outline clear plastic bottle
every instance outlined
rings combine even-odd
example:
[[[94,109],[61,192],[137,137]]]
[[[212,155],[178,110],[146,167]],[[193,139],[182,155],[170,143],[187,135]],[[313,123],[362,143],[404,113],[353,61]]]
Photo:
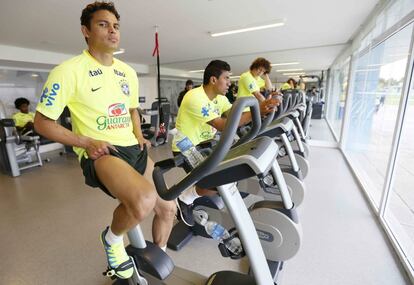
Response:
[[[181,132],[178,129],[174,137],[174,142],[177,147],[180,151],[186,158],[189,164],[194,168],[204,160],[204,158],[202,155],[196,148],[188,137]]]
[[[208,221],[205,225],[205,229],[208,234],[214,239],[219,241],[222,242],[227,239],[231,237],[228,231],[223,226],[218,223],[214,221]],[[230,240],[225,242],[224,243],[227,249],[235,255],[239,255],[242,251],[242,247],[239,238],[235,237]]]

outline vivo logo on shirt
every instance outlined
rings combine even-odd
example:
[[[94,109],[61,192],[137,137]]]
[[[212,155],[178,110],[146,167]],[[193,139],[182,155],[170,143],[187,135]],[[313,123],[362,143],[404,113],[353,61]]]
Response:
[[[46,106],[53,106],[55,100],[57,95],[58,95],[58,90],[60,90],[60,84],[58,83],[53,83],[51,88],[50,91],[48,87],[45,87],[40,97],[40,103],[46,102]]]
[[[93,70],[91,71],[90,69],[89,74],[90,77],[98,76],[103,74],[102,70],[98,69],[97,70]]]

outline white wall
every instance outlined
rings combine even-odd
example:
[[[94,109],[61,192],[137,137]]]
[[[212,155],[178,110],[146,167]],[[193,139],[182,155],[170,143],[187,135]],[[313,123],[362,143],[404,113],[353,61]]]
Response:
[[[36,68],[36,64],[39,64],[39,69],[44,69],[45,64],[53,65],[57,65],[66,60],[77,55],[75,54],[71,54],[59,53],[41,50],[31,49],[5,45],[0,45],[0,62],[6,62],[6,64],[1,64],[1,65],[13,67],[17,66],[24,70],[24,63],[26,63],[31,70]],[[150,69],[149,66],[144,64],[128,63],[132,67],[139,73],[149,73]],[[79,55],[80,53],[83,51],[79,51]]]
[[[138,77],[139,81],[139,96],[141,97],[145,97],[145,103],[140,103],[140,107],[143,109],[150,109],[151,107],[152,102],[156,100],[157,96],[157,78],[154,76],[140,76]]]
[[[39,98],[42,86],[47,77],[49,71],[56,65],[76,55],[61,53],[4,45],[0,45],[0,99],[6,103],[7,113],[14,113],[14,100],[20,96],[28,98],[32,103],[32,108],[34,108]],[[140,91],[140,96],[145,98],[145,103],[140,104],[142,108],[150,108],[152,103],[157,97],[157,86],[156,67],[143,64],[127,63],[139,74]],[[179,83],[173,83],[178,86],[173,88],[171,84],[167,86],[164,82],[164,89],[161,94],[163,96],[176,101],[175,92],[179,85],[184,86],[184,81],[190,78],[194,80],[201,80],[202,74],[190,74],[184,71],[175,69],[161,67],[161,75],[165,77],[172,77],[171,81],[181,82]],[[35,84],[30,76],[30,71],[42,71],[42,82]],[[15,75],[17,74],[28,73],[23,80]],[[14,74],[13,78],[7,74]]]

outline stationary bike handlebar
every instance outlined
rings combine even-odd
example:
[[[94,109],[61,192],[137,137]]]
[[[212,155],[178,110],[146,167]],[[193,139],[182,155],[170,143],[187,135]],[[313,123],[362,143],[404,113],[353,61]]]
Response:
[[[162,161],[156,163],[153,173],[153,178],[155,186],[160,197],[165,200],[172,200],[178,197],[183,191],[197,183],[201,179],[212,172],[216,167],[225,157],[232,146],[233,140],[236,134],[239,122],[244,109],[250,107],[252,118],[252,127],[249,132],[240,139],[245,142],[255,137],[259,132],[261,125],[260,111],[257,99],[252,97],[243,97],[237,99],[233,104],[228,117],[224,130],[221,134],[220,139],[216,146],[208,157],[196,167],[186,176],[180,181],[169,188],[166,184],[163,174],[173,168],[183,164],[183,159],[179,158],[169,159]]]
[[[276,109],[278,109],[279,108],[274,108],[270,113],[266,115],[266,116],[262,121],[261,127],[259,131],[260,134],[273,120],[275,115]]]

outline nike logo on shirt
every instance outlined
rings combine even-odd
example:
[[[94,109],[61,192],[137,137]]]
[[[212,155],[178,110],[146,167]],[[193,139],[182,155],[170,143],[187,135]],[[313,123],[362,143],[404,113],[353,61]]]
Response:
[[[94,92],[100,89],[102,87],[97,87],[99,88],[91,88],[91,91]]]

